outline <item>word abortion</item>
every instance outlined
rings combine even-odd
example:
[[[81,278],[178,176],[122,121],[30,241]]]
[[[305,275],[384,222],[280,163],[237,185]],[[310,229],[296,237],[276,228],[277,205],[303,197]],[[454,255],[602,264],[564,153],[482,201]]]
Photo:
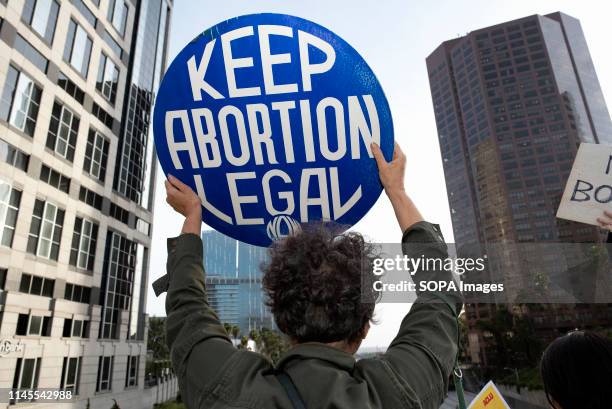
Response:
[[[238,167],[247,165],[252,159],[256,165],[279,163],[273,140],[270,116],[270,108],[265,104],[246,104],[247,122],[242,110],[232,105],[227,105],[219,110],[217,121],[213,118],[213,112],[207,108],[167,111],[165,119],[167,141],[173,163],[177,170],[184,168],[177,152],[187,151],[189,155],[189,164],[192,169],[221,167],[223,160],[220,145],[223,149],[223,156],[230,164]],[[330,161],[340,160],[348,154],[343,105],[337,98],[327,97],[317,103],[316,112],[319,148],[321,157]],[[351,160],[361,158],[360,138],[371,158],[370,143],[380,143],[380,131],[376,107],[370,94],[362,97],[366,105],[371,128],[367,124],[365,116],[357,96],[349,96],[347,101],[348,109]],[[281,124],[282,142],[284,149],[284,163],[296,163],[290,119],[290,110],[297,108],[295,100],[271,103],[271,111],[276,111]],[[299,100],[299,106],[305,151],[304,162],[314,162],[318,159],[315,150],[310,100]],[[334,111],[337,133],[336,148],[332,149],[329,142],[326,115],[328,108]],[[238,153],[234,150],[230,133],[230,123],[236,127],[238,140],[240,148]],[[174,123],[177,119],[181,125],[181,136],[186,141],[177,141],[174,131]],[[220,132],[221,145],[217,138],[217,128]],[[192,133],[192,125],[195,130],[195,139]],[[263,160],[265,151],[268,160]]]

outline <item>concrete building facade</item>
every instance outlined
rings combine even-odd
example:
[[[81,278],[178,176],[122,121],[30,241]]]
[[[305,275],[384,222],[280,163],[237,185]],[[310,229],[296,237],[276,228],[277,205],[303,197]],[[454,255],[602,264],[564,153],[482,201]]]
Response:
[[[122,409],[142,407],[146,353],[146,293],[151,232],[155,161],[150,120],[155,93],[165,66],[172,0],[0,0],[0,388],[70,390],[76,397],[64,404],[95,408],[111,408],[114,398]],[[30,402],[1,400],[0,406],[16,404],[29,407]],[[38,402],[36,407],[52,406],[57,409],[57,403]]]

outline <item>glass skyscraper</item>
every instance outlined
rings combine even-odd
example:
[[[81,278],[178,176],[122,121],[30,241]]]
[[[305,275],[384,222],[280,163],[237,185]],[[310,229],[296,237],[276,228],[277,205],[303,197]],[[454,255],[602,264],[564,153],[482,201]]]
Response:
[[[242,335],[247,335],[251,329],[273,328],[273,320],[269,310],[266,306],[261,284],[262,273],[260,267],[267,257],[266,249],[240,242],[215,231],[204,231],[202,235],[204,250],[204,266],[206,273],[206,279],[207,293],[211,307],[216,311],[222,322],[240,327]]]
[[[612,124],[579,21],[572,17],[559,12],[543,16],[535,15],[477,30],[461,37],[444,42],[426,59],[455,239],[458,247],[472,244],[485,246],[496,243],[602,242],[601,234],[596,227],[555,219],[557,208],[578,147],[581,142],[612,144]],[[548,306],[541,311],[525,311],[534,319],[543,338],[549,338],[575,327],[591,327],[612,325],[612,312],[607,305],[578,304],[574,306]],[[466,304],[472,362],[494,365],[494,352],[488,350],[488,342],[476,323],[490,320],[495,313],[495,305]],[[528,291],[518,266],[519,275],[507,271],[506,282],[510,291]]]
[[[79,406],[111,407],[115,398],[122,408],[150,407],[143,395],[146,348],[146,292],[151,231],[155,161],[150,124],[152,105],[165,65],[172,0],[0,0],[0,345],[0,388],[33,389],[37,388],[68,389],[76,393]]]

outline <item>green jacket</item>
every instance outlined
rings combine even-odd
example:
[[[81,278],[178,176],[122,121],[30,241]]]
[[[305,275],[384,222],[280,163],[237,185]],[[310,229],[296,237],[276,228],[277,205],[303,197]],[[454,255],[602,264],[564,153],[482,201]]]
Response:
[[[309,409],[410,408],[438,408],[446,395],[449,379],[457,353],[458,327],[456,315],[461,309],[461,298],[455,294],[429,294],[421,294],[401,323],[398,333],[385,354],[378,357],[356,361],[352,355],[320,343],[304,343],[291,348],[281,359],[277,366],[289,375]],[[275,375],[275,369],[272,363],[260,354],[235,348],[218,318],[207,302],[203,266],[203,248],[200,236],[185,234],[168,240],[167,278],[153,285],[168,291],[166,301],[167,321],[167,340],[171,353],[172,364],[179,381],[181,396],[189,409],[208,408],[291,409],[292,405]],[[447,257],[447,250],[437,226],[421,221],[404,233],[402,240],[404,253],[411,257]],[[451,280],[450,272],[435,272],[435,279]],[[414,275],[413,282],[434,276],[420,277],[425,272]]]

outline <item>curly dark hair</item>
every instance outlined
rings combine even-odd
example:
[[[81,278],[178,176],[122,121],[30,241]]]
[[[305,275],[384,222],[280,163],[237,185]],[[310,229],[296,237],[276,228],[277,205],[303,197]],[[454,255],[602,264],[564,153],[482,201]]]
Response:
[[[336,234],[337,228],[328,225],[303,225],[300,232],[275,242],[268,250],[269,258],[268,262],[262,265],[264,290],[267,297],[267,303],[280,330],[297,342],[321,342],[326,343],[340,341],[353,342],[362,338],[364,326],[372,320],[377,296],[373,288],[374,277],[372,266],[373,260],[377,255],[374,247],[365,241],[362,235],[354,232],[343,234]]]

